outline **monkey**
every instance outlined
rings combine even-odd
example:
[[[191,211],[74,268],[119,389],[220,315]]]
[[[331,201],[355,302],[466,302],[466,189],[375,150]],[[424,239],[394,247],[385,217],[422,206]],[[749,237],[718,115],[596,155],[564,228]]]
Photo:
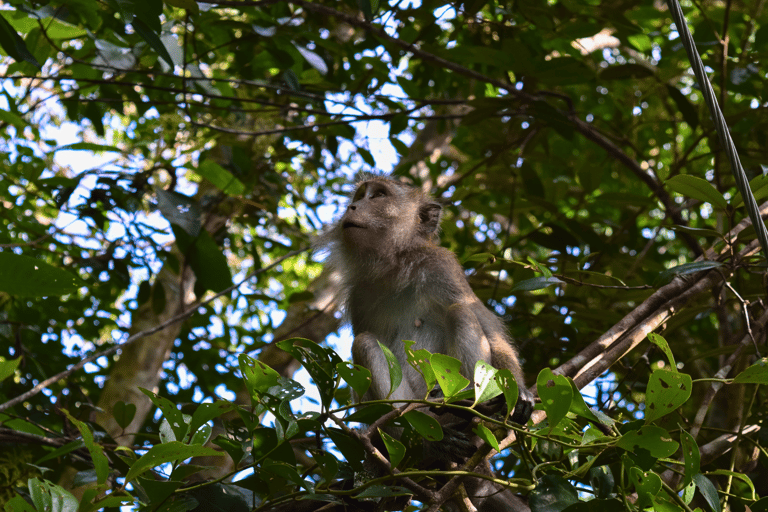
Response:
[[[343,305],[354,334],[352,349],[353,362],[370,370],[373,376],[371,385],[361,400],[385,399],[390,391],[388,364],[377,341],[389,348],[397,358],[403,371],[402,383],[389,397],[393,399],[423,399],[428,393],[425,381],[407,361],[403,340],[414,340],[414,348],[451,356],[461,361],[461,373],[471,381],[476,362],[483,361],[499,369],[510,369],[518,384],[520,395],[511,420],[521,424],[526,423],[533,409],[533,397],[527,389],[517,353],[502,321],[479,300],[470,287],[463,269],[454,253],[438,244],[438,236],[443,206],[421,190],[387,177],[370,176],[359,183],[341,218],[320,236],[316,245],[329,251],[328,264],[341,273]],[[477,500],[480,511],[509,510],[511,505],[497,487],[486,491],[490,498]]]

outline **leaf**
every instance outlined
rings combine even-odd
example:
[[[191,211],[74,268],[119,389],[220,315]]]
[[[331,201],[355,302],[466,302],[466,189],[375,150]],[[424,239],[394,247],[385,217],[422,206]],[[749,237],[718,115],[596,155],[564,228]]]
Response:
[[[640,509],[650,506],[654,497],[661,491],[662,483],[660,477],[655,473],[650,471],[646,472],[637,467],[631,467],[629,473],[630,479],[634,486],[638,496],[638,505]]]
[[[0,382],[14,374],[20,363],[22,359],[19,357],[15,359],[4,360],[4,358],[0,358]]]
[[[80,279],[69,273],[35,258],[16,254],[7,250],[0,253],[0,291],[13,295],[25,297],[48,296],[60,296],[75,292],[80,285]]]
[[[400,386],[402,379],[402,369],[396,357],[388,347],[377,341],[378,344],[384,355],[388,365],[390,381],[390,388],[386,398],[389,398],[396,389]]]
[[[710,507],[715,512],[720,512],[721,509],[717,490],[710,480],[701,473],[698,473],[693,476],[693,480]]]
[[[117,401],[113,407],[113,417],[119,426],[124,429],[128,427],[135,416],[136,410],[136,406],[132,403],[126,403],[123,401]]]
[[[198,203],[191,198],[179,193],[156,188],[157,206],[161,213],[170,223],[178,226],[191,237],[197,237],[201,229],[201,225],[202,210]],[[186,252],[183,247],[182,252]]]
[[[403,417],[421,436],[430,441],[439,441],[443,439],[443,432],[438,421],[432,416],[416,410],[412,410],[404,414]]]
[[[454,396],[467,387],[471,382],[461,375],[461,363],[458,359],[442,354],[432,354],[430,361],[434,373],[446,399]]]
[[[168,51],[160,39],[159,34],[154,32],[145,22],[138,18],[135,18],[130,24],[135,30],[149,45],[170,67],[173,70],[175,66],[173,61]]]
[[[424,349],[413,350],[414,341],[404,340],[405,352],[408,363],[424,378],[427,390],[432,390],[437,383],[437,378],[431,365],[430,361],[432,353]]]
[[[515,283],[511,291],[532,291],[546,288],[553,285],[557,285],[564,282],[555,277],[546,277],[540,276],[534,278],[528,279]]]
[[[547,414],[551,431],[564,418],[570,409],[573,398],[573,391],[571,384],[565,376],[561,375],[555,375],[550,368],[543,368],[537,378],[537,388],[539,397],[541,398],[543,407]]]
[[[336,369],[339,374],[352,388],[358,398],[362,397],[371,385],[372,379],[371,373],[368,369],[350,362],[341,362],[336,365]]]
[[[529,504],[532,511],[539,512],[559,512],[565,509],[566,507],[580,503],[577,491],[566,479],[558,475],[550,474],[545,474],[538,482],[535,489],[530,493],[529,500]]]
[[[694,131],[699,124],[699,118],[697,109],[688,99],[684,94],[671,84],[667,84],[666,87],[669,95],[680,111],[685,121],[690,127]]]
[[[767,384],[768,384],[768,358],[764,357],[751,366],[746,369],[734,378],[733,383]]]
[[[727,202],[723,196],[706,180],[696,176],[682,174],[673,177],[668,180],[665,185],[673,191],[692,198],[709,203],[714,207],[723,210],[727,208]]]
[[[312,456],[317,462],[320,467],[325,482],[331,482],[337,475],[339,468],[339,462],[334,455],[325,451],[315,450],[310,450]]]
[[[246,354],[240,354],[238,357],[239,366],[246,386],[251,396],[257,399],[268,392],[269,389],[277,385],[279,380],[280,374],[276,371],[264,363],[251,357]]]
[[[610,417],[600,411],[591,409],[585,402],[583,397],[575,383],[571,378],[568,378],[573,391],[573,398],[569,412],[576,414],[595,423],[611,426],[615,422]]]
[[[695,228],[688,226],[674,225],[669,227],[675,231],[679,231],[683,232],[688,233],[694,236],[701,236],[706,237],[723,238],[722,234],[716,231],[711,229],[701,228]]]
[[[686,486],[690,484],[694,475],[700,472],[700,452],[696,442],[692,435],[684,429],[681,428],[680,437],[684,459],[684,473],[683,486]]]
[[[654,281],[654,285],[661,285],[670,282],[675,276],[682,275],[687,275],[716,268],[723,266],[722,262],[704,260],[680,265],[660,272]]]
[[[194,433],[202,426],[211,420],[219,417],[226,413],[236,409],[237,407],[234,403],[218,400],[213,403],[203,403],[199,405],[193,414],[189,426],[189,432]]]
[[[478,426],[472,431],[487,443],[498,452],[502,451],[501,450],[498,441],[495,436],[486,426],[482,424],[478,424]]]
[[[162,411],[164,417],[172,429],[175,439],[180,441],[184,439],[188,433],[189,423],[189,418],[185,418],[185,415],[180,411],[175,403],[148,390],[143,388],[139,388],[152,402],[156,406]]]
[[[167,4],[171,6],[188,10],[193,16],[199,14],[199,6],[195,0],[164,0]]]
[[[193,170],[223,192],[231,196],[238,196],[244,194],[245,190],[245,185],[228,171],[212,160],[206,159],[199,163],[198,167]]]
[[[765,200],[768,196],[768,175],[760,174],[750,180],[749,185],[756,201],[759,202]],[[743,197],[739,191],[737,191],[730,203],[733,208],[741,207],[744,203]]]
[[[114,146],[97,144],[98,143],[80,142],[57,147],[54,151],[90,151],[95,153],[112,152],[122,153],[123,151],[119,148]]]
[[[401,442],[380,429],[379,430],[380,435],[387,449],[392,467],[397,467],[405,456],[406,452],[406,447]]]
[[[23,39],[17,33],[7,20],[4,13],[8,11],[0,11],[4,14],[0,14],[0,45],[10,57],[17,61],[25,61],[31,64],[41,70],[41,65],[28,49]],[[10,11],[14,13],[18,11]]]
[[[85,423],[76,419],[65,409],[60,409],[67,417],[78,429],[81,435],[86,448],[91,456],[97,478],[97,481],[100,485],[105,483],[110,471],[109,461],[104,453],[102,446],[95,442],[93,433]]]
[[[655,370],[650,377],[646,395],[645,422],[649,423],[674,411],[688,400],[691,394],[692,388],[692,380],[690,375],[668,370]]]
[[[653,332],[648,334],[648,339],[654,344],[658,346],[667,357],[671,370],[677,372],[677,366],[670,348],[665,338],[658,334]]]
[[[616,446],[633,453],[638,453],[638,450],[644,450],[656,459],[670,456],[678,449],[679,444],[672,439],[668,431],[660,427],[653,425],[645,425],[639,429],[630,431],[626,433],[617,441]]]
[[[495,379],[497,370],[483,361],[477,360],[474,371],[474,381],[475,399],[473,407],[478,403],[485,402],[503,393]]]
[[[497,371],[495,377],[496,381],[504,396],[507,409],[507,416],[511,415],[514,411],[515,406],[519,396],[519,388],[512,372],[508,369],[504,368]]]
[[[232,277],[226,256],[208,231],[202,229],[195,241],[193,249],[186,254],[187,262],[194,272],[196,279],[194,287],[195,294],[200,298],[208,290],[219,293],[232,285]]]
[[[133,480],[138,476],[151,469],[165,463],[181,461],[192,457],[207,456],[224,456],[224,453],[211,448],[204,447],[199,445],[186,445],[178,441],[172,441],[167,443],[154,446],[135,462],[131,466],[125,478],[125,482],[127,483]]]
[[[31,499],[37,510],[41,512],[77,512],[79,505],[77,498],[63,488],[46,480],[40,480],[36,478],[32,478],[28,480],[28,487]]]

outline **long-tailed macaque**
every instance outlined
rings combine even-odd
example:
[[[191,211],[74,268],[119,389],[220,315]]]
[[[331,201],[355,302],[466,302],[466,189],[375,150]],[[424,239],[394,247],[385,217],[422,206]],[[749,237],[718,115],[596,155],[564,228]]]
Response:
[[[330,250],[329,263],[342,273],[346,312],[355,336],[352,349],[354,363],[364,366],[373,373],[372,385],[362,399],[383,399],[389,394],[390,386],[388,366],[377,340],[388,347],[397,356],[403,371],[402,384],[391,394],[392,399],[422,399],[428,394],[424,380],[407,362],[403,340],[415,340],[414,348],[449,355],[461,361],[463,375],[472,380],[476,361],[484,361],[495,367],[510,369],[519,385],[520,396],[511,420],[525,424],[532,410],[533,398],[525,388],[523,375],[516,352],[500,319],[485,307],[473,292],[455,255],[436,243],[442,211],[442,205],[419,190],[388,178],[376,176],[360,182],[343,216],[332,228],[322,235],[318,245]],[[479,499],[479,510],[503,510],[507,503],[497,494],[497,505],[481,505],[494,499]]]

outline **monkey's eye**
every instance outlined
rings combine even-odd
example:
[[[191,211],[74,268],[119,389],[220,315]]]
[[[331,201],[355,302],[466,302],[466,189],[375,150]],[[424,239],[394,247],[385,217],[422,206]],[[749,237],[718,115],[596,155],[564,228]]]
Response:
[[[385,197],[387,196],[386,191],[382,190],[377,190],[379,191],[374,192],[371,197],[374,198]]]

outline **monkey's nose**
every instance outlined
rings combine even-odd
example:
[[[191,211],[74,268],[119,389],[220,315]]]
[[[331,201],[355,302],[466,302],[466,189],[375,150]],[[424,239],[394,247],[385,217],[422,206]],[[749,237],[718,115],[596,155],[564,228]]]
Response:
[[[349,205],[348,210],[354,210],[352,211],[356,210],[356,206],[354,205]]]

